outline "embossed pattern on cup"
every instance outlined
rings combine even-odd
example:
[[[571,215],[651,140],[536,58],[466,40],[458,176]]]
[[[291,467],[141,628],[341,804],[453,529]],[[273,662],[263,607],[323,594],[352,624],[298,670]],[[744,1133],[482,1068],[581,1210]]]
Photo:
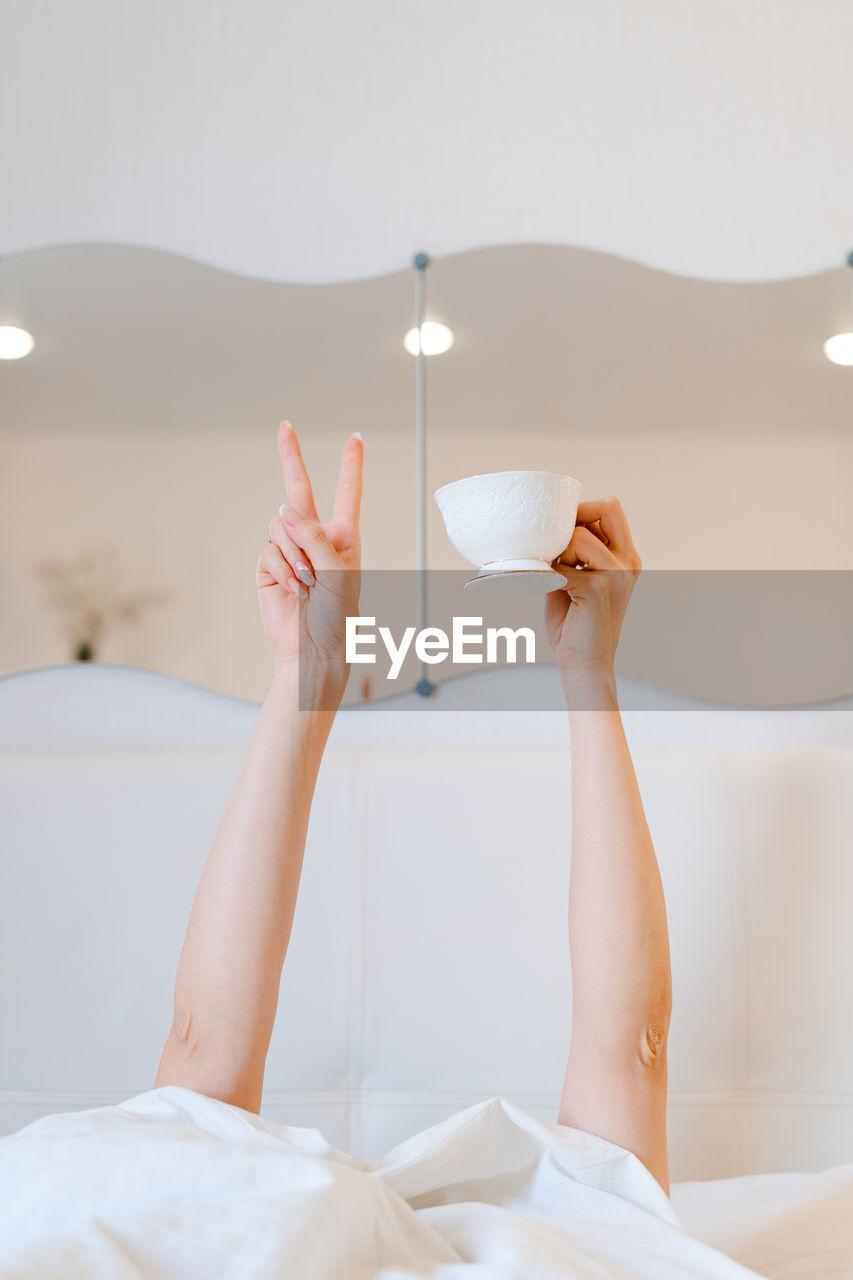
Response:
[[[477,566],[505,560],[536,559],[549,564],[568,544],[575,525],[578,504],[583,491],[581,483],[570,476],[538,471],[508,471],[468,477],[440,487],[434,495],[452,543],[465,558]]]

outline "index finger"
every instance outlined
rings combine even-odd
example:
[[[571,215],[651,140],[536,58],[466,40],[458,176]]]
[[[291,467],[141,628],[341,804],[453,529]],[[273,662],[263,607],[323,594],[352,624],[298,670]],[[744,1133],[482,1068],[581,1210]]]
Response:
[[[334,502],[333,519],[337,522],[342,522],[353,527],[358,527],[362,489],[363,444],[359,433],[353,433],[346,442],[344,446]]]
[[[315,521],[319,519],[314,501],[311,485],[307,473],[296,434],[290,423],[286,421],[280,425],[278,433],[278,444],[289,505],[306,517]]]
[[[626,554],[634,549],[627,518],[617,498],[611,497],[602,499],[586,501],[579,503],[575,522],[581,526],[598,522],[601,530],[607,539],[610,550],[617,554]]]

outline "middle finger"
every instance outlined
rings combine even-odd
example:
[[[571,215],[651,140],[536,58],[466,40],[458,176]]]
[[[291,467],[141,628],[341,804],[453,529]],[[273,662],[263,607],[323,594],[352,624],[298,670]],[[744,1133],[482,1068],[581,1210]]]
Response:
[[[601,528],[600,520],[581,522],[582,526],[591,532],[603,542],[605,546],[610,546],[610,540]]]

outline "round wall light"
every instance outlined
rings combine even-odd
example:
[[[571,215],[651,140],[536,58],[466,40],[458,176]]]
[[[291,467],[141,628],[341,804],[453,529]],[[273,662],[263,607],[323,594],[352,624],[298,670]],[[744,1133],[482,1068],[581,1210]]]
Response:
[[[840,333],[828,339],[824,344],[824,351],[828,359],[835,364],[849,366],[853,366],[853,333]]]
[[[18,327],[6,325],[0,325],[0,359],[13,360],[24,357],[30,353],[34,346],[34,339],[29,332]]]
[[[421,326],[423,345],[423,355],[429,355],[440,354],[446,351],[453,345],[454,337],[452,330],[447,326],[439,322],[429,321],[424,321]],[[418,328],[414,327],[407,332],[403,340],[405,348],[411,355],[417,355],[419,351]]]

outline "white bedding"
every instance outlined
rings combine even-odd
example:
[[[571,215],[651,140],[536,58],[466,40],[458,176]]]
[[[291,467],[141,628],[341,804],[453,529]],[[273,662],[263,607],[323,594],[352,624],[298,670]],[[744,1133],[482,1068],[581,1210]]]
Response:
[[[771,1280],[851,1280],[853,1276],[853,1162],[815,1173],[796,1172],[755,1175],[673,1184],[672,1201],[683,1223],[692,1234]]]
[[[399,1280],[403,1277],[542,1278],[704,1277],[725,1280],[762,1274],[791,1278],[853,1277],[853,1164],[824,1174],[767,1175],[677,1186],[680,1215],[641,1161],[615,1144],[569,1127],[544,1124],[501,1097],[480,1102],[407,1139],[376,1160],[362,1160],[331,1146],[318,1130],[279,1124],[187,1089],[171,1086],[140,1093],[122,1104],[44,1117],[0,1140],[0,1274],[4,1280],[73,1280],[84,1277],[157,1280],[345,1277]],[[738,1256],[775,1256],[776,1271],[754,1272],[687,1232],[687,1220],[694,1220],[707,1240],[725,1241]],[[717,1193],[703,1200],[705,1185]]]

